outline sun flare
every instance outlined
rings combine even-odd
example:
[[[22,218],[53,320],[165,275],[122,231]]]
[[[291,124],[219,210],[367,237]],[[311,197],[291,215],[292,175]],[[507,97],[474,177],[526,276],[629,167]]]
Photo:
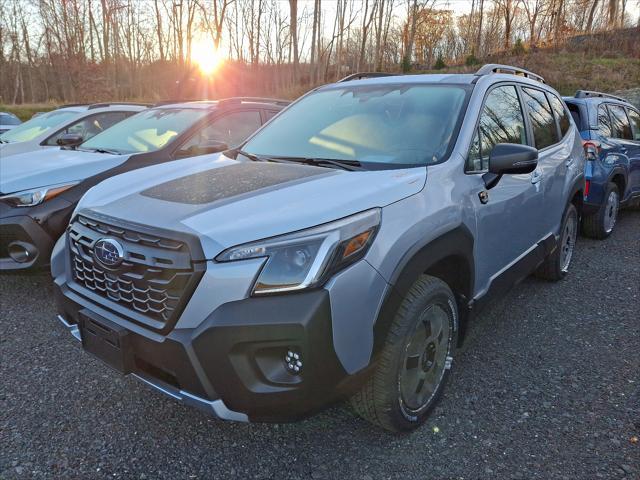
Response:
[[[220,50],[215,48],[212,42],[204,40],[201,40],[193,43],[191,53],[191,61],[196,64],[197,64],[201,72],[206,75],[210,75],[216,71],[224,61],[225,59]]]

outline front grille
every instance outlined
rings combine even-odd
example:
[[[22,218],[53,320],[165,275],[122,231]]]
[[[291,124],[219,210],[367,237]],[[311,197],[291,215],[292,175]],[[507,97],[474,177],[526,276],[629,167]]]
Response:
[[[200,269],[194,267],[188,242],[180,239],[162,237],[142,231],[143,227],[125,227],[99,219],[79,214],[69,226],[69,243],[73,280],[80,287],[93,293],[107,302],[99,302],[120,311],[124,308],[128,317],[160,330],[174,322],[188,299],[201,275]],[[104,238],[112,238],[122,244],[125,253],[123,262],[115,268],[107,268],[94,258],[93,249],[96,242]]]

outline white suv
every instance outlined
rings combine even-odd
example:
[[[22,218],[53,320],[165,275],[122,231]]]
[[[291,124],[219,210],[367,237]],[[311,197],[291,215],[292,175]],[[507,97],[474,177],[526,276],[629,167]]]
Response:
[[[39,115],[5,132],[0,135],[0,158],[5,158],[11,155],[53,147],[59,147],[58,141],[65,135],[72,134],[81,137],[83,141],[88,139],[130,116],[148,107],[148,105],[140,104],[116,103],[98,103],[89,105],[74,105],[66,106],[44,114]]]

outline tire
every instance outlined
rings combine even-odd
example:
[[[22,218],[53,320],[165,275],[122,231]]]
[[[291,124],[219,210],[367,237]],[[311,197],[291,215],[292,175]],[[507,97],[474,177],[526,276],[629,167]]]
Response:
[[[605,201],[598,210],[594,213],[583,217],[582,224],[582,231],[585,236],[597,239],[605,239],[611,234],[615,225],[620,207],[620,197],[618,188],[616,184],[610,182],[607,186],[604,197]]]
[[[413,430],[425,422],[429,413],[440,397],[449,375],[458,334],[458,315],[455,297],[446,283],[434,277],[422,275],[412,286],[404,298],[392,322],[375,370],[360,391],[350,399],[351,405],[359,415],[370,422],[390,431],[396,432]]]
[[[548,256],[540,267],[536,270],[535,275],[540,278],[550,281],[558,281],[562,279],[567,275],[574,252],[575,243],[578,231],[578,215],[576,207],[570,203],[564,214],[560,234],[560,240],[554,251]]]

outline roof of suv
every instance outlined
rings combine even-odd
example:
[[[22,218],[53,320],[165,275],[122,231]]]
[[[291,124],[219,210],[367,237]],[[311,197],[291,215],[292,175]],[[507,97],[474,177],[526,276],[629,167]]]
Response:
[[[289,100],[271,98],[251,97],[232,97],[218,100],[190,101],[166,101],[157,103],[153,108],[173,108],[196,109],[213,109],[235,105],[245,105],[279,107],[281,108],[290,104]]]
[[[116,108],[124,110],[140,110],[152,106],[151,104],[130,102],[100,102],[102,103],[84,104],[71,104],[63,105],[56,109],[56,111],[60,110],[76,112],[80,113],[81,112],[103,109]]]
[[[631,106],[633,105],[627,100],[621,97],[606,93],[593,91],[578,90],[573,97],[566,96],[562,98],[567,102],[576,103],[600,103],[604,102],[619,103]]]
[[[524,69],[508,65],[494,64],[488,64],[481,67],[477,72],[473,73],[429,74],[406,75],[398,74],[397,75],[377,72],[369,72],[352,74],[333,84],[327,85],[326,87],[335,87],[343,83],[349,83],[355,81],[360,85],[393,84],[428,84],[439,83],[468,85],[475,84],[479,79],[490,75],[493,80],[498,81],[513,81],[515,76],[521,81],[527,83],[540,85],[550,87],[544,82],[544,78],[539,75]]]

